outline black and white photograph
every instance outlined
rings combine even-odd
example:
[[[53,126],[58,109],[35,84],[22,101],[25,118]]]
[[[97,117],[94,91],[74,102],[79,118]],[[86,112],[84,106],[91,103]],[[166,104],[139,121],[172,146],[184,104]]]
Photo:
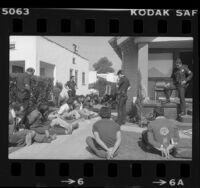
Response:
[[[175,160],[192,160],[193,76],[193,37],[169,37],[157,36],[153,37],[141,36],[30,36],[10,35],[9,40],[9,92],[8,159],[59,160]]]

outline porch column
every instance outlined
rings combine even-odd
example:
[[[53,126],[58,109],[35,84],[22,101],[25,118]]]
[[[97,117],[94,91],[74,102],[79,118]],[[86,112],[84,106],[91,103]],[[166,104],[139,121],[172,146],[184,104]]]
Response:
[[[146,98],[148,99],[148,43],[139,43],[138,46],[138,71],[140,72],[141,78],[141,82],[143,89],[144,89]]]

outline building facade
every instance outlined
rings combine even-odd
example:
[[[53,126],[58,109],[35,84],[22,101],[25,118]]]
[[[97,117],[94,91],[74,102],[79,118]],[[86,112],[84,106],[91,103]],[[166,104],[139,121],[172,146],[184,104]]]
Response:
[[[77,94],[85,94],[89,93],[88,85],[89,79],[89,61],[85,58],[81,56],[76,52],[70,50],[45,37],[37,36],[10,36],[10,60],[9,73],[13,72],[15,73],[20,72],[24,72],[28,67],[32,67],[36,70],[35,75],[44,76],[54,78],[54,83],[57,81],[65,84],[69,80],[72,75],[74,76],[77,83],[78,88],[77,90]]]
[[[156,82],[161,81],[169,81],[174,66],[175,58],[180,57],[183,63],[187,65],[192,71],[193,67],[193,38],[189,37],[115,37],[108,41],[122,61],[122,67],[131,84],[131,88],[128,92],[128,109],[133,99],[137,94],[137,89],[139,76],[140,74],[141,84],[143,89],[145,93],[146,99],[154,99],[154,90]],[[185,97],[192,98],[192,82],[191,82],[187,93]]]

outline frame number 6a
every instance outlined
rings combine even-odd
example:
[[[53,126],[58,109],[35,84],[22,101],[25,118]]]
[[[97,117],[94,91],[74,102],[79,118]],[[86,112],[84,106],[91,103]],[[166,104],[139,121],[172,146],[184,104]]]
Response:
[[[169,185],[173,187],[174,186],[184,186],[183,180],[181,179],[180,179],[176,181],[175,179],[171,179],[169,182]]]
[[[179,180],[173,179],[168,180],[170,181],[164,181],[166,180],[159,179],[158,181],[154,181],[151,183],[156,184],[160,186],[161,186],[165,184],[170,184],[168,185],[172,187],[177,186],[175,187],[180,186],[184,186],[184,183],[182,179],[177,179]]]

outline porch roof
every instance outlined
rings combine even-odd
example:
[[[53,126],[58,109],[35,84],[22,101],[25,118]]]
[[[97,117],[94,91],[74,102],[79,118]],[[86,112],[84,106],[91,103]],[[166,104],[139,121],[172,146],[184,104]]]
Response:
[[[109,43],[120,58],[122,59],[122,54],[120,46],[125,43],[129,41],[129,40],[133,40],[134,45],[135,44],[142,43],[147,43],[149,44],[149,48],[191,48],[192,50],[193,46],[193,37],[115,37],[111,39],[110,38]]]

